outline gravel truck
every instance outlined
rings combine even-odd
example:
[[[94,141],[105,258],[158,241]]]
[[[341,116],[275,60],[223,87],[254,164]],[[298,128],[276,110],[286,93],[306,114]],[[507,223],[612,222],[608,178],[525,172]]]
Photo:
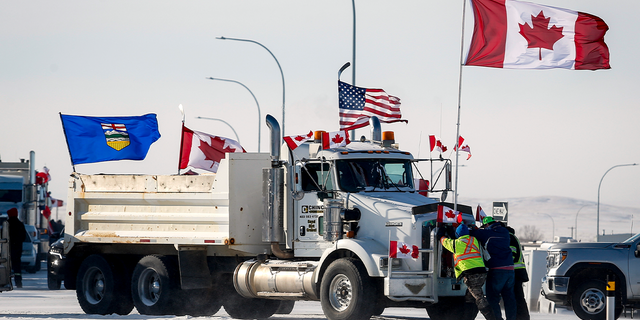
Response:
[[[364,137],[343,147],[324,150],[321,141],[306,142],[292,151],[282,144],[279,123],[267,115],[267,124],[271,130],[271,153],[227,153],[215,175],[86,175],[74,173],[70,179],[64,247],[66,257],[65,288],[76,290],[79,305],[88,314],[128,314],[134,307],[143,315],[213,315],[223,306],[230,316],[242,319],[268,318],[281,308],[297,300],[319,300],[327,319],[368,319],[390,307],[425,308],[433,320],[474,319],[477,313],[475,304],[464,305],[465,286],[454,278],[452,264],[454,258],[433,239],[440,223],[436,223],[438,207],[451,190],[451,161],[443,159],[414,159],[410,153],[398,149],[391,132],[382,133],[378,119],[371,118],[372,131],[370,140]],[[414,245],[415,258],[395,259],[389,256],[390,240]],[[475,223],[470,206],[457,205],[466,224]],[[430,169],[430,188],[417,188],[428,184],[417,168],[421,162]]]
[[[547,272],[542,281],[542,293],[546,298],[559,304],[571,307],[577,316],[584,320],[604,320],[606,316],[606,292],[607,276],[615,276],[615,315],[618,319],[624,308],[636,309],[640,307],[640,234],[637,234],[620,243],[574,243],[558,244],[549,248],[547,256]]]

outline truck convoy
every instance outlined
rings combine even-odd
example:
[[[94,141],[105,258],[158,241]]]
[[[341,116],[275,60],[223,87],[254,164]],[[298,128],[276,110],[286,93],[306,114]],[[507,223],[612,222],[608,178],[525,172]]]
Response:
[[[414,159],[410,153],[398,149],[391,132],[382,132],[378,118],[371,118],[371,138],[352,142],[345,147],[323,149],[321,141],[306,142],[292,151],[282,144],[279,124],[270,114],[266,120],[271,132],[271,153],[227,153],[215,175],[87,175],[74,173],[70,179],[64,246],[66,257],[65,288],[75,289],[80,306],[88,314],[127,314],[135,307],[142,315],[213,315],[223,306],[230,317],[242,319],[269,318],[284,303],[299,300],[319,300],[327,319],[368,319],[383,312],[386,307],[425,308],[432,320],[475,319],[477,307],[464,301],[466,287],[454,278],[452,264],[454,258],[433,239],[440,223],[436,223],[440,204],[453,208],[454,204],[442,202],[451,190],[451,161],[446,159]],[[389,241],[408,244],[415,258],[396,259],[389,256]],[[429,189],[416,187],[427,184],[417,167],[421,163],[437,169],[430,172]],[[470,206],[456,205],[466,225],[475,223]]]
[[[558,244],[549,248],[547,255],[547,274],[542,280],[542,293],[546,298],[559,304],[571,307],[577,316],[584,320],[606,318],[606,295],[607,276],[613,276],[615,280],[615,318],[619,317],[623,311],[623,307],[632,310],[640,308],[640,234],[637,234],[620,243],[574,243]]]

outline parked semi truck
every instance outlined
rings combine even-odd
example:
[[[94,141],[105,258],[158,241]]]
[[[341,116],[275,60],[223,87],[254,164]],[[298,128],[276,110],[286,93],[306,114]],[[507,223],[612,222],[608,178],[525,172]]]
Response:
[[[159,315],[212,315],[222,307],[233,318],[268,318],[282,305],[298,300],[319,300],[327,319],[368,319],[390,307],[425,308],[432,319],[474,319],[477,313],[476,305],[464,303],[465,286],[453,277],[452,256],[433,239],[440,224],[436,223],[438,206],[443,204],[451,191],[451,162],[445,159],[414,159],[410,153],[398,149],[390,132],[383,133],[376,117],[371,119],[371,137],[352,142],[345,147],[323,150],[321,141],[306,142],[292,151],[282,144],[279,123],[267,115],[267,124],[271,130],[271,153],[227,153],[215,175],[86,175],[74,173],[70,179],[64,247],[66,257],[65,288],[76,290],[80,306],[88,314],[127,314],[135,307],[140,314]],[[416,258],[394,259],[389,256],[389,241],[417,245]],[[475,223],[470,206],[457,205],[465,224]],[[424,178],[418,169],[421,162],[434,169]]]

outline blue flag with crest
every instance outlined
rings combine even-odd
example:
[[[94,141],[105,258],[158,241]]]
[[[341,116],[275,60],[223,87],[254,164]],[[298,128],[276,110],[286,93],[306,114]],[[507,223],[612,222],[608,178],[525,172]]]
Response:
[[[73,165],[79,164],[121,160],[143,160],[152,144],[160,138],[156,114],[148,114],[141,116],[117,117],[96,117],[69,115],[60,114],[63,127]]]

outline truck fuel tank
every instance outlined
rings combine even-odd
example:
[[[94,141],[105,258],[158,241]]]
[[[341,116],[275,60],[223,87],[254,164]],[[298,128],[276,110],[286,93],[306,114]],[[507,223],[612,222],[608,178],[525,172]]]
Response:
[[[313,261],[296,262],[277,260],[268,260],[263,262],[256,260],[249,260],[237,266],[234,272],[233,281],[236,291],[243,296],[247,298],[265,298],[318,300],[318,295],[315,291],[314,274],[318,263]]]

